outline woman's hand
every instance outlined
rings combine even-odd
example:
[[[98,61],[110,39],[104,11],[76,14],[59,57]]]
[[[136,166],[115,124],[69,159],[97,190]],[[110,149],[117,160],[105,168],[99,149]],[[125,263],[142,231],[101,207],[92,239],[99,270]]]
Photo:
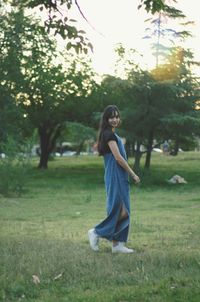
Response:
[[[140,178],[135,174],[133,174],[131,175],[136,184],[140,182]]]

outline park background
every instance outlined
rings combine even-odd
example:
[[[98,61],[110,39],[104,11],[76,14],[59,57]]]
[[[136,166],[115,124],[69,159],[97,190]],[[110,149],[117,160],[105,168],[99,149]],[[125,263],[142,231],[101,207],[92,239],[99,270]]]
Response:
[[[0,197],[1,257],[0,298],[5,301],[200,301],[199,270],[200,263],[199,242],[200,171],[199,134],[200,116],[198,32],[199,21],[194,1],[177,1],[150,0],[132,5],[131,1],[116,3],[72,1],[10,1],[4,0],[0,5],[0,69],[0,105]],[[112,255],[110,243],[102,240],[100,253],[91,252],[88,243],[87,230],[105,216],[105,194],[103,178],[103,161],[96,151],[96,141],[101,113],[107,104],[115,104],[120,108],[122,121],[118,132],[124,139],[129,163],[140,176],[142,182],[137,186],[131,183],[132,219],[129,245],[137,251],[132,255]],[[184,178],[185,183],[169,182],[175,174]]]

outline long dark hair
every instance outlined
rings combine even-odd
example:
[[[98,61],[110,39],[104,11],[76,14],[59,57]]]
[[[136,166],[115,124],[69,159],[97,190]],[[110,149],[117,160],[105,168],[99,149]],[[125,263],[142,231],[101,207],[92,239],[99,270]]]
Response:
[[[107,129],[111,129],[111,126],[109,124],[108,119],[115,116],[116,114],[117,113],[120,117],[120,113],[118,107],[115,105],[108,105],[104,110],[102,114],[99,128],[97,144],[97,148],[100,156],[101,155],[102,155],[103,142],[102,137],[102,133]]]

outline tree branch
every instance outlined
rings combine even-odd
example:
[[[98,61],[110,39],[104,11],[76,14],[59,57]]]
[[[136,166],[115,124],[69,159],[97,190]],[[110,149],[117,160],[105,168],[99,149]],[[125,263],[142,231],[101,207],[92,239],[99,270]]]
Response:
[[[105,37],[105,36],[94,27],[85,16],[81,9],[79,4],[78,4],[77,0],[75,0],[75,5],[77,6],[78,10],[83,18],[88,24],[92,29],[102,36]]]

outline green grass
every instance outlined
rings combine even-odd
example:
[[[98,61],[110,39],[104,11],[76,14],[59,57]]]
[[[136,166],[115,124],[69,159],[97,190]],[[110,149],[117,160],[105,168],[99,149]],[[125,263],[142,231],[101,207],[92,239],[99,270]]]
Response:
[[[146,302],[146,301],[161,302],[165,301],[200,302],[200,153],[181,153],[178,157],[166,156],[159,154],[153,154],[151,171],[147,172],[142,171],[140,186],[131,185],[131,227],[128,246],[134,248],[136,252],[130,255],[111,255],[111,244],[105,240],[101,241],[99,254],[91,251],[88,244],[87,231],[105,217],[105,195],[103,179],[103,165],[102,158],[96,157],[86,157],[57,159],[50,162],[48,171],[38,171],[34,160],[27,180],[28,184],[25,194],[20,198],[0,198],[0,265],[1,269],[0,280],[0,300],[5,301],[66,302],[125,302],[129,301]],[[187,180],[189,184],[181,185],[171,185],[165,181],[175,174],[179,174]],[[32,280],[32,275],[37,275],[41,282],[36,285]],[[60,278],[54,279],[60,274]]]

